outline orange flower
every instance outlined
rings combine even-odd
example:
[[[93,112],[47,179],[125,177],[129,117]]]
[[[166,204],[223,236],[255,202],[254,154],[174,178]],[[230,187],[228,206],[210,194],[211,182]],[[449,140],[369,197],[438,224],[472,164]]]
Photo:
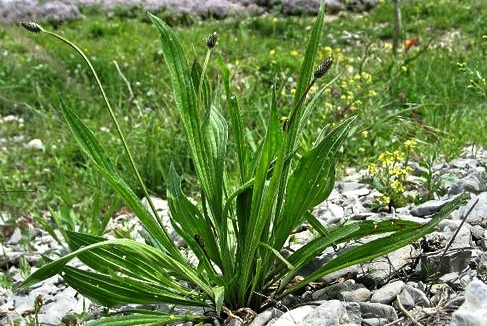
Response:
[[[405,51],[408,52],[412,46],[417,45],[418,41],[419,40],[415,37],[413,37],[409,39],[404,43]]]

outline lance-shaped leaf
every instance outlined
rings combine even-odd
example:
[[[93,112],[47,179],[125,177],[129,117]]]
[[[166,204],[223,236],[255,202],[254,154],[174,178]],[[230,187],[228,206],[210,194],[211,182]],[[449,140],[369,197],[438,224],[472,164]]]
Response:
[[[462,205],[465,205],[470,195],[465,193],[451,201],[446,205],[427,223],[421,226],[409,228],[395,232],[390,235],[371,241],[367,243],[351,249],[340,255],[315,271],[300,282],[286,290],[283,295],[291,292],[309,283],[333,272],[359,263],[366,262],[389,253],[414,242],[424,236],[432,232],[441,220],[442,220]]]
[[[158,241],[162,249],[171,252],[173,256],[182,259],[181,254],[166,231],[158,222],[154,216],[150,214],[132,190],[117,173],[115,168],[109,159],[103,147],[88,127],[66,106],[62,106],[62,111],[66,121],[75,138],[83,151],[93,163],[96,168],[99,172],[109,183],[118,194],[132,210],[152,237]]]

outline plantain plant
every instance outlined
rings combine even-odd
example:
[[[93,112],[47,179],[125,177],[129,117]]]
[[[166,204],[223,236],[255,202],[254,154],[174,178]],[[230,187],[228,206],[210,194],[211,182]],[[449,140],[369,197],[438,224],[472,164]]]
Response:
[[[221,58],[216,59],[222,75],[223,93],[213,92],[206,72],[217,37],[215,32],[207,41],[208,51],[202,66],[196,63],[190,66],[177,37],[166,24],[154,15],[148,14],[160,34],[164,58],[168,68],[177,110],[182,122],[194,165],[200,190],[200,201],[196,204],[181,191],[181,179],[173,165],[168,169],[167,192],[172,224],[196,259],[189,259],[171,239],[152,205],[147,210],[134,193],[120,177],[101,144],[92,132],[67,106],[61,106],[62,112],[75,138],[96,169],[132,210],[144,227],[146,242],[142,243],[129,239],[108,240],[102,237],[65,230],[66,238],[72,252],[43,266],[28,277],[21,286],[25,288],[57,274],[83,295],[104,306],[111,307],[128,304],[167,304],[203,307],[214,312],[213,317],[188,311],[184,314],[138,309],[105,316],[91,325],[159,325],[184,321],[203,321],[213,318],[250,320],[254,314],[273,302],[334,271],[381,256],[408,244],[432,231],[436,224],[463,201],[464,197],[456,199],[425,225],[400,220],[380,222],[356,221],[327,229],[310,212],[312,208],[326,199],[332,190],[335,182],[335,163],[347,135],[353,126],[354,118],[350,118],[331,131],[326,128],[318,134],[313,147],[305,152],[298,145],[307,121],[324,92],[320,92],[311,99],[306,98],[310,87],[328,71],[333,62],[331,57],[313,69],[324,19],[324,4],[323,0],[306,49],[292,106],[286,118],[280,116],[274,92],[265,136],[254,151],[249,145],[236,94],[231,90],[231,73]],[[380,233],[382,237],[346,251],[305,277],[297,278],[302,267],[330,247]],[[27,22],[22,25],[32,31],[46,34],[61,40],[76,50],[91,69],[124,146],[137,178],[141,181],[125,139],[95,71],[87,58],[76,45],[56,34],[42,28],[39,24]],[[291,233],[307,221],[317,233],[308,243],[285,258],[280,252]],[[89,268],[76,268],[67,264],[76,257]],[[237,168],[231,169],[228,162],[237,162]],[[233,141],[236,147],[229,150],[229,141]]]

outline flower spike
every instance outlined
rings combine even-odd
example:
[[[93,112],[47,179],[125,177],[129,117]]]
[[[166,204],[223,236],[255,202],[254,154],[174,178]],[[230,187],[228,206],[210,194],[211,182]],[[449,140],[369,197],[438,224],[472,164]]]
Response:
[[[43,30],[40,24],[36,22],[30,21],[23,21],[19,24],[27,30],[34,33],[39,33]]]
[[[331,67],[333,63],[333,58],[331,57],[329,57],[323,61],[314,72],[314,76],[317,80],[318,79],[324,76],[328,71]]]
[[[206,43],[209,49],[210,49],[214,48],[218,39],[218,34],[215,32],[213,32],[208,38]]]

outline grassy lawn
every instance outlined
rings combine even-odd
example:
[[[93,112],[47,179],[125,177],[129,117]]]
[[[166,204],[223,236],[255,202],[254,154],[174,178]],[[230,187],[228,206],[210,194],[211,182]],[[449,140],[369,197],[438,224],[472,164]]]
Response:
[[[433,2],[407,1],[402,5],[403,27],[402,41],[415,39],[416,43],[406,51],[402,45],[396,55],[392,54],[393,12],[391,3],[381,4],[366,15],[344,14],[338,18],[328,16],[317,61],[333,55],[336,63],[327,78],[319,82],[313,92],[327,86],[319,112],[310,117],[308,127],[313,134],[327,125],[333,126],[351,115],[359,116],[353,137],[348,140],[341,165],[362,167],[377,160],[384,151],[397,149],[406,140],[416,139],[419,147],[411,154],[414,160],[423,162],[437,154],[447,159],[455,157],[467,145],[485,146],[487,142],[486,124],[487,74],[487,5],[484,0],[442,0]],[[48,208],[66,207],[83,216],[111,201],[111,191],[91,169],[66,127],[59,110],[60,105],[70,106],[90,127],[97,131],[124,176],[130,180],[129,168],[91,76],[78,57],[64,45],[44,36],[28,34],[18,26],[0,26],[0,116],[15,115],[18,120],[2,119],[0,129],[0,212],[10,212],[12,216],[37,214]],[[192,166],[188,156],[179,121],[176,115],[157,32],[143,12],[121,11],[109,17],[95,10],[86,11],[83,19],[55,26],[43,25],[74,41],[88,54],[99,74],[136,155],[136,161],[151,192],[159,196],[165,195],[165,177],[171,160],[185,177],[187,194],[194,188]],[[270,105],[271,87],[277,87],[283,118],[288,114],[299,68],[313,17],[286,18],[270,15],[265,17],[211,21],[188,20],[171,22],[178,32],[186,49],[201,62],[204,58],[206,37],[216,30],[220,36],[216,50],[232,70],[247,124],[250,143],[256,146],[262,136]],[[28,148],[24,145],[35,138],[42,139],[43,149]],[[219,73],[216,60],[210,60],[210,75]],[[304,141],[302,147],[311,146]]]

